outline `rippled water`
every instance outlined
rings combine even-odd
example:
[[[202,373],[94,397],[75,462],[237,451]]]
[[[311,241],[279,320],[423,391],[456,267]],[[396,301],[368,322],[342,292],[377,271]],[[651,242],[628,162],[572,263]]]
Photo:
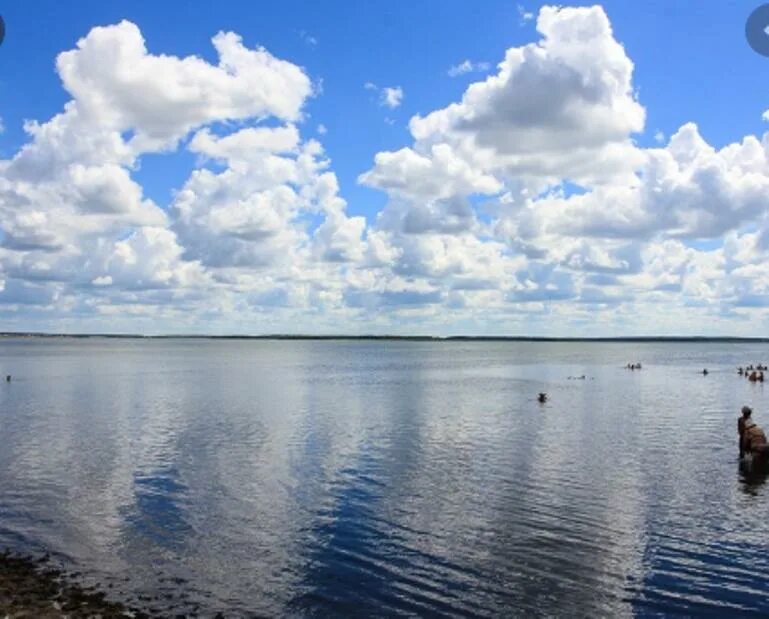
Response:
[[[0,375],[13,374],[13,382],[0,384],[0,544],[29,552],[48,550],[86,582],[109,583],[111,595],[166,612],[289,615],[538,615],[769,614],[769,494],[762,478],[745,479],[738,470],[735,420],[742,404],[753,404],[758,423],[769,427],[769,388],[736,376],[736,365],[769,361],[769,345],[702,344],[104,340],[0,340]],[[645,363],[640,373],[622,369],[629,360]],[[539,390],[551,394],[546,405],[535,401]]]

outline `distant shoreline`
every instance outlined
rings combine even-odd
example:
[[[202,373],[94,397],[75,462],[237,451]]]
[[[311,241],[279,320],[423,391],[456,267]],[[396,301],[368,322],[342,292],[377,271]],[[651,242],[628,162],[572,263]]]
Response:
[[[769,337],[707,336],[629,336],[607,337],[565,337],[543,336],[467,336],[460,335],[448,336],[406,335],[346,335],[342,334],[310,335],[306,334],[224,335],[169,334],[165,335],[120,334],[110,333],[58,333],[36,332],[0,332],[0,339],[40,338],[77,339],[195,339],[218,340],[285,340],[352,341],[358,340],[381,341],[455,342],[572,342],[579,343],[622,342],[651,343],[655,342],[682,343],[769,343]]]

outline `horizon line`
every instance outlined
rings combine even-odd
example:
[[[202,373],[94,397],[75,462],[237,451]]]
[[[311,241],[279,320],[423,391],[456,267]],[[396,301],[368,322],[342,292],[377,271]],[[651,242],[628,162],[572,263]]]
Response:
[[[402,340],[425,341],[498,341],[541,342],[711,342],[745,342],[764,343],[769,342],[769,337],[762,336],[704,335],[631,335],[609,336],[549,336],[527,335],[435,335],[359,334],[288,334],[281,333],[250,335],[246,334],[149,334],[127,333],[75,333],[32,331],[0,331],[0,338],[70,338],[74,339],[97,338],[136,339],[214,339],[237,340]]]

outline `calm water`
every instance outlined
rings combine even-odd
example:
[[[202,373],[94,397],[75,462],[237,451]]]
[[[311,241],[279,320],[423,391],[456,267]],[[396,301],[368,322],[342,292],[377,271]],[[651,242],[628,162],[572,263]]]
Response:
[[[737,466],[736,417],[742,404],[753,404],[758,423],[769,427],[769,385],[750,384],[733,370],[739,364],[769,361],[769,346],[737,344],[617,344],[72,340],[0,341],[0,375],[13,374],[13,382],[0,384],[0,545],[31,552],[48,550],[86,582],[109,583],[116,598],[137,601],[160,612],[224,612],[228,615],[542,615],[769,614],[769,491],[761,479],[743,479]],[[621,369],[628,360],[645,363],[640,373]],[[538,390],[551,394],[547,405],[535,402]]]

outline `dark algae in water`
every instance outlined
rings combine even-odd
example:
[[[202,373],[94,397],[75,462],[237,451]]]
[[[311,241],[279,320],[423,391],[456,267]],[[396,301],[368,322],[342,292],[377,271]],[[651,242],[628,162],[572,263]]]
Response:
[[[31,618],[40,619],[64,617],[127,617],[142,618],[150,616],[143,612],[106,599],[105,593],[89,587],[82,587],[68,581],[64,573],[50,566],[46,557],[37,559],[11,554],[6,551],[0,554],[0,616],[8,618]]]

